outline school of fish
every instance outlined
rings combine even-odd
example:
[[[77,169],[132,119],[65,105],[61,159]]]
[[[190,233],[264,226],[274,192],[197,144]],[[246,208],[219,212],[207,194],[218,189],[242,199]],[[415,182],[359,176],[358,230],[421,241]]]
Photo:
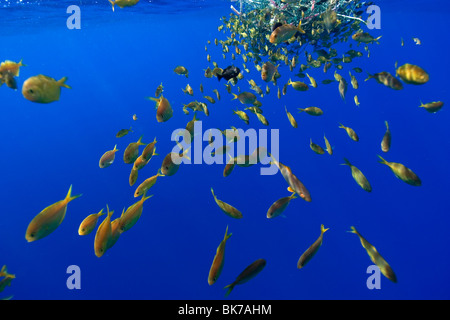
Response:
[[[287,94],[289,86],[301,95],[322,85],[337,83],[336,92],[345,102],[349,82],[355,91],[363,84],[350,71],[348,80],[339,73],[345,63],[350,63],[366,54],[370,55],[370,46],[377,45],[381,41],[381,36],[375,37],[362,30],[360,15],[369,3],[356,1],[352,16],[341,15],[338,7],[330,0],[327,9],[319,14],[311,15],[312,8],[294,1],[273,1],[279,5],[252,10],[240,15],[231,12],[229,17],[223,16],[218,31],[226,35],[226,40],[207,41],[206,52],[212,46],[221,47],[223,58],[230,56],[238,64],[237,58],[243,59],[240,65],[219,66],[210,53],[205,57],[209,65],[203,70],[199,70],[208,81],[215,82],[223,88],[224,81],[229,98],[220,95],[219,89],[215,89],[211,95],[204,95],[203,84],[186,83],[182,90],[187,98],[198,95],[197,88],[201,94],[199,98],[181,106],[172,100],[170,92],[165,93],[163,83],[155,83],[155,95],[144,98],[154,103],[156,122],[167,123],[175,115],[174,110],[182,110],[188,116],[192,111],[195,115],[186,125],[184,140],[192,141],[194,124],[199,118],[198,114],[213,115],[212,105],[224,100],[230,105],[230,115],[235,116],[248,126],[254,118],[265,126],[269,126],[270,119],[263,115],[265,97],[273,90],[277,92],[278,99]],[[180,152],[172,152],[159,159],[152,160],[156,153],[157,139],[149,140],[142,136],[127,145],[120,145],[121,138],[134,132],[131,126],[113,133],[110,145],[99,158],[99,169],[105,170],[116,162],[116,152],[123,151],[123,162],[130,165],[129,185],[134,186],[140,179],[139,175],[150,161],[161,163],[158,170],[141,181],[131,196],[139,199],[123,210],[120,216],[114,215],[107,204],[102,208],[96,208],[81,221],[78,227],[78,235],[87,237],[93,232],[93,253],[99,258],[112,248],[117,241],[138,222],[143,212],[145,202],[153,196],[148,193],[157,185],[158,178],[167,179],[177,173],[183,158],[188,158],[189,148],[179,145]],[[229,176],[237,165],[243,168],[259,163],[262,155],[270,157],[271,163],[276,165],[286,182],[287,196],[275,200],[266,213],[267,219],[274,219],[288,211],[290,201],[299,198],[311,203],[314,199],[306,187],[290,168],[272,155],[257,149],[251,154],[237,156],[228,160],[223,172],[223,177]],[[49,205],[33,217],[25,231],[25,239],[30,243],[50,236],[63,222],[69,203],[82,195],[73,195],[71,185],[65,198]],[[67,84],[68,76],[57,80],[50,76],[39,74],[23,81],[22,96],[31,102],[43,104],[54,103],[65,98],[60,88],[76,90]],[[394,71],[373,70],[364,81],[375,79],[376,82],[394,90],[402,90],[406,85],[422,86],[430,80],[430,75],[418,65],[406,63],[399,66],[396,62]],[[212,263],[206,280],[210,286],[218,281],[225,264],[225,248],[232,235],[226,226],[225,235],[217,239],[218,245],[215,255],[211,255]],[[397,282],[397,277],[390,266],[372,245],[352,226],[350,232],[357,235],[370,258],[380,269],[383,275],[393,282]],[[388,166],[396,178],[412,186],[421,186],[422,182],[418,175],[402,163],[390,162],[378,155],[381,164]],[[14,90],[18,89],[17,83],[20,67],[27,67],[23,63],[6,60],[0,64],[0,87],[4,84]],[[304,252],[299,252],[298,269],[304,268],[316,254],[322,245],[324,233],[330,229],[321,224],[319,237],[314,242],[298,245]],[[253,278],[266,267],[266,259],[259,259],[245,267],[232,283],[225,287],[227,297],[236,285],[242,284]],[[245,219],[245,214],[232,205],[223,200],[211,185],[211,196],[220,211],[233,219]],[[352,177],[358,186],[366,192],[372,192],[372,185],[360,169],[345,158],[343,165],[350,167]],[[324,133],[324,147],[311,137],[309,147],[315,154],[333,156],[333,148]],[[391,148],[391,129],[385,120],[385,133],[380,129],[381,152],[388,153]],[[310,106],[296,109],[304,116],[320,117],[326,114],[326,107]],[[0,272],[0,293],[15,278],[4,265]],[[337,127],[344,129],[350,139],[355,142],[359,142],[359,137],[352,124],[335,123]],[[114,12],[116,6],[123,8],[137,5],[140,0],[109,0]],[[419,106],[430,113],[436,113],[444,106],[442,101],[423,103]],[[222,131],[229,143],[235,143],[239,139],[234,126]],[[290,111],[297,107],[285,105],[284,109],[290,126],[297,129],[298,123]],[[189,80],[189,67],[176,65],[172,72]],[[250,62],[262,78],[246,80]],[[338,42],[349,43],[349,50],[340,54],[332,46]],[[280,86],[277,82],[283,72],[292,72],[288,82]],[[317,80],[320,74],[332,73],[334,79]],[[215,150],[213,154],[227,155],[227,147]],[[365,53],[353,48],[363,44]],[[357,74],[363,72],[361,68],[356,67],[352,70]],[[356,94],[354,98],[356,106],[361,105]],[[313,52],[305,51],[308,44],[313,48]],[[307,78],[309,83],[294,78]],[[135,113],[131,119],[139,121]],[[242,90],[238,85],[249,88]],[[258,85],[259,80],[266,86]],[[413,40],[418,45],[419,38]],[[402,162],[408,159],[397,159]]]

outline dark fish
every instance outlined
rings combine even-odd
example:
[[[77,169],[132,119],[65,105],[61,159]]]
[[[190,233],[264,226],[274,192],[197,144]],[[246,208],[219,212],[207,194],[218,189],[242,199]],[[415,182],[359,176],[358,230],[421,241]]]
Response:
[[[227,80],[228,81],[231,79],[235,78],[239,75],[240,71],[241,70],[237,67],[233,66],[228,66],[228,67],[224,69],[221,75],[217,75],[217,77],[219,81],[223,78]]]
[[[233,283],[225,287],[224,289],[228,289],[227,294],[226,292],[225,296],[228,296],[235,286],[238,285],[245,283],[256,276],[257,274],[263,270],[266,264],[266,260],[262,259],[258,259],[250,265],[240,274],[239,275]]]

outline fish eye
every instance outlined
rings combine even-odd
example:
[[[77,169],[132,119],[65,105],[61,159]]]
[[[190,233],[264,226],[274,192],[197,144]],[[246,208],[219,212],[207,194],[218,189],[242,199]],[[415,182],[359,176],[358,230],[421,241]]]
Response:
[[[33,89],[29,89],[28,92],[32,94],[34,93],[34,90]]]
[[[30,237],[34,238],[36,236],[34,235],[36,234],[32,233],[31,232]]]

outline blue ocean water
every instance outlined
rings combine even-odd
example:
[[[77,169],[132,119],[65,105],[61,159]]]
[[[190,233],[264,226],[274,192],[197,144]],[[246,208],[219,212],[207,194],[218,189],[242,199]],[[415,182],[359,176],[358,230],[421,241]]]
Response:
[[[237,300],[370,299],[448,299],[450,279],[448,179],[449,115],[446,106],[434,115],[418,107],[420,102],[449,101],[447,74],[450,66],[445,56],[449,45],[445,40],[446,21],[450,18],[448,2],[440,1],[375,1],[381,9],[381,29],[369,31],[375,36],[382,36],[379,45],[370,45],[370,55],[355,60],[338,72],[348,79],[348,71],[355,66],[364,69],[362,74],[353,73],[361,84],[358,90],[349,87],[345,101],[340,98],[336,84],[323,85],[319,81],[332,78],[333,69],[324,75],[322,68],[307,70],[320,84],[302,93],[288,87],[287,94],[278,99],[273,84],[270,93],[260,100],[270,127],[264,127],[252,113],[248,127],[232,111],[242,106],[226,92],[225,81],[204,78],[204,69],[213,65],[206,60],[207,54],[223,68],[231,64],[242,65],[242,58],[223,60],[221,46],[206,45],[215,38],[225,40],[227,35],[217,31],[221,17],[231,14],[229,1],[140,1],[135,7],[112,10],[108,1],[0,1],[0,60],[22,61],[17,91],[1,86],[1,173],[0,266],[5,264],[16,279],[0,294],[0,298],[13,295],[13,299],[120,299],[209,300],[224,299],[225,289],[250,263],[261,258],[267,261],[265,269],[248,283],[236,287],[228,298]],[[139,199],[132,197],[137,185],[157,172],[164,157],[174,146],[171,136],[175,129],[184,128],[194,115],[184,115],[182,105],[202,97],[198,89],[202,82],[205,95],[214,96],[213,89],[218,89],[222,100],[208,106],[211,115],[198,114],[205,132],[208,128],[279,129],[280,162],[287,164],[311,192],[312,202],[293,199],[282,217],[267,220],[266,211],[274,201],[289,195],[283,175],[261,176],[259,165],[246,168],[236,167],[230,176],[223,178],[223,165],[183,165],[173,177],[160,177],[149,193],[154,196],[146,202],[140,220],[101,258],[96,257],[93,249],[94,235],[78,236],[78,226],[86,216],[108,206],[114,211],[113,219]],[[44,239],[29,244],[24,237],[28,224],[42,209],[65,197],[71,184],[74,194],[84,194],[68,205],[66,217],[58,229]],[[23,98],[20,88],[26,79],[41,73],[59,79],[67,75],[71,89],[62,89],[60,101],[49,104],[35,104]],[[395,62],[418,64],[430,74],[430,82],[420,86],[404,84],[404,90],[395,91],[371,80],[365,82],[366,74],[387,71],[395,74]],[[397,275],[398,284],[381,276],[381,289],[369,289],[367,268],[373,264],[356,236],[347,232],[354,225],[389,263]],[[129,142],[136,142],[141,135],[147,144],[157,137],[157,154],[139,173],[138,182],[131,188],[128,182],[131,166],[122,162],[122,154]],[[174,111],[174,117],[164,124],[156,122],[154,102],[146,100],[161,82]],[[378,163],[378,153],[390,161],[403,163],[421,178],[423,186],[413,187],[396,178],[387,166]],[[227,227],[232,235],[227,242],[224,268],[217,282],[209,287],[207,280],[213,257]],[[330,229],[324,234],[323,245],[307,266],[300,270],[296,266],[298,258],[319,237],[321,224]],[[341,166],[344,157],[361,170],[372,184],[372,193],[365,192],[355,183],[347,166]],[[210,191],[212,186],[219,199],[236,206],[243,214],[243,220],[232,219],[218,208]],[[68,5],[78,5],[81,10],[81,30],[69,30],[66,25]],[[310,139],[322,145],[324,133],[335,148],[332,156],[315,154],[309,147]],[[77,265],[81,271],[81,289],[67,289],[67,267]],[[249,61],[250,72],[232,90],[250,91],[246,80],[253,79],[264,88],[260,75]],[[118,150],[114,164],[105,169],[98,168],[99,157],[117,144]],[[383,155],[380,146],[387,119],[392,133],[392,148]],[[316,105],[325,111],[322,117],[312,117],[295,109]],[[282,64],[278,81],[280,88],[295,74]],[[360,142],[351,141],[338,123],[352,127],[360,137]],[[295,129],[290,126],[285,113],[285,105],[300,125]],[[189,78],[175,74],[172,69],[183,64],[189,71]],[[119,129],[133,127],[133,133],[119,139],[114,136]],[[194,89],[194,98],[182,92],[187,83]],[[361,106],[356,107],[352,100],[356,93]],[[422,45],[415,45],[412,37],[420,38]]]

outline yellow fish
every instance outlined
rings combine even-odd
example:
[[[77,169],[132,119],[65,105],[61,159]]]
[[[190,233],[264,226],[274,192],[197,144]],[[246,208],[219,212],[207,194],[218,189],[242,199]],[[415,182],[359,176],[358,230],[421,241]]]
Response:
[[[107,205],[107,216],[97,229],[96,235],[94,241],[94,251],[96,256],[99,257],[103,256],[106,252],[108,247],[108,244],[111,238],[112,233],[111,222],[111,215],[112,215],[114,211],[109,211],[109,207]]]
[[[153,196],[153,195],[146,197],[146,192],[145,192],[140,200],[129,207],[127,209],[122,215],[120,219],[119,228],[119,232],[122,233],[127,231],[135,225],[141,216],[143,209],[143,205],[145,201]]]
[[[218,199],[217,198],[214,193],[213,188],[211,188],[211,191],[216,203],[224,213],[233,218],[240,219],[243,217],[242,213],[238,210],[232,206]]]
[[[63,87],[71,89],[71,87],[65,84],[67,77],[64,77],[58,81],[50,77],[43,75],[39,75],[37,76],[31,77],[24,82],[22,89],[22,93],[25,98],[30,101],[38,103],[42,103],[47,104],[59,100],[60,96],[61,87]]]
[[[129,7],[136,5],[139,1],[140,0],[107,0],[111,3],[113,12],[114,12],[114,6],[116,5],[120,7],[120,8]]]
[[[66,212],[67,208],[67,204],[73,200],[81,196],[81,195],[71,196],[72,189],[72,185],[71,185],[65,199],[57,202],[47,207],[43,210],[36,216],[33,219],[28,226],[25,237],[28,242],[32,242],[43,238],[47,236],[57,229],[64,219]]]
[[[90,234],[94,229],[100,216],[104,215],[103,209],[101,209],[101,211],[97,213],[92,214],[86,217],[81,223],[79,227],[78,234],[81,236]]]
[[[211,285],[215,283],[219,277],[222,271],[224,265],[224,261],[225,249],[226,241],[230,238],[232,234],[228,234],[228,226],[227,226],[224,238],[220,243],[216,251],[216,254],[213,260],[213,262],[211,266],[208,278],[208,284]]]

